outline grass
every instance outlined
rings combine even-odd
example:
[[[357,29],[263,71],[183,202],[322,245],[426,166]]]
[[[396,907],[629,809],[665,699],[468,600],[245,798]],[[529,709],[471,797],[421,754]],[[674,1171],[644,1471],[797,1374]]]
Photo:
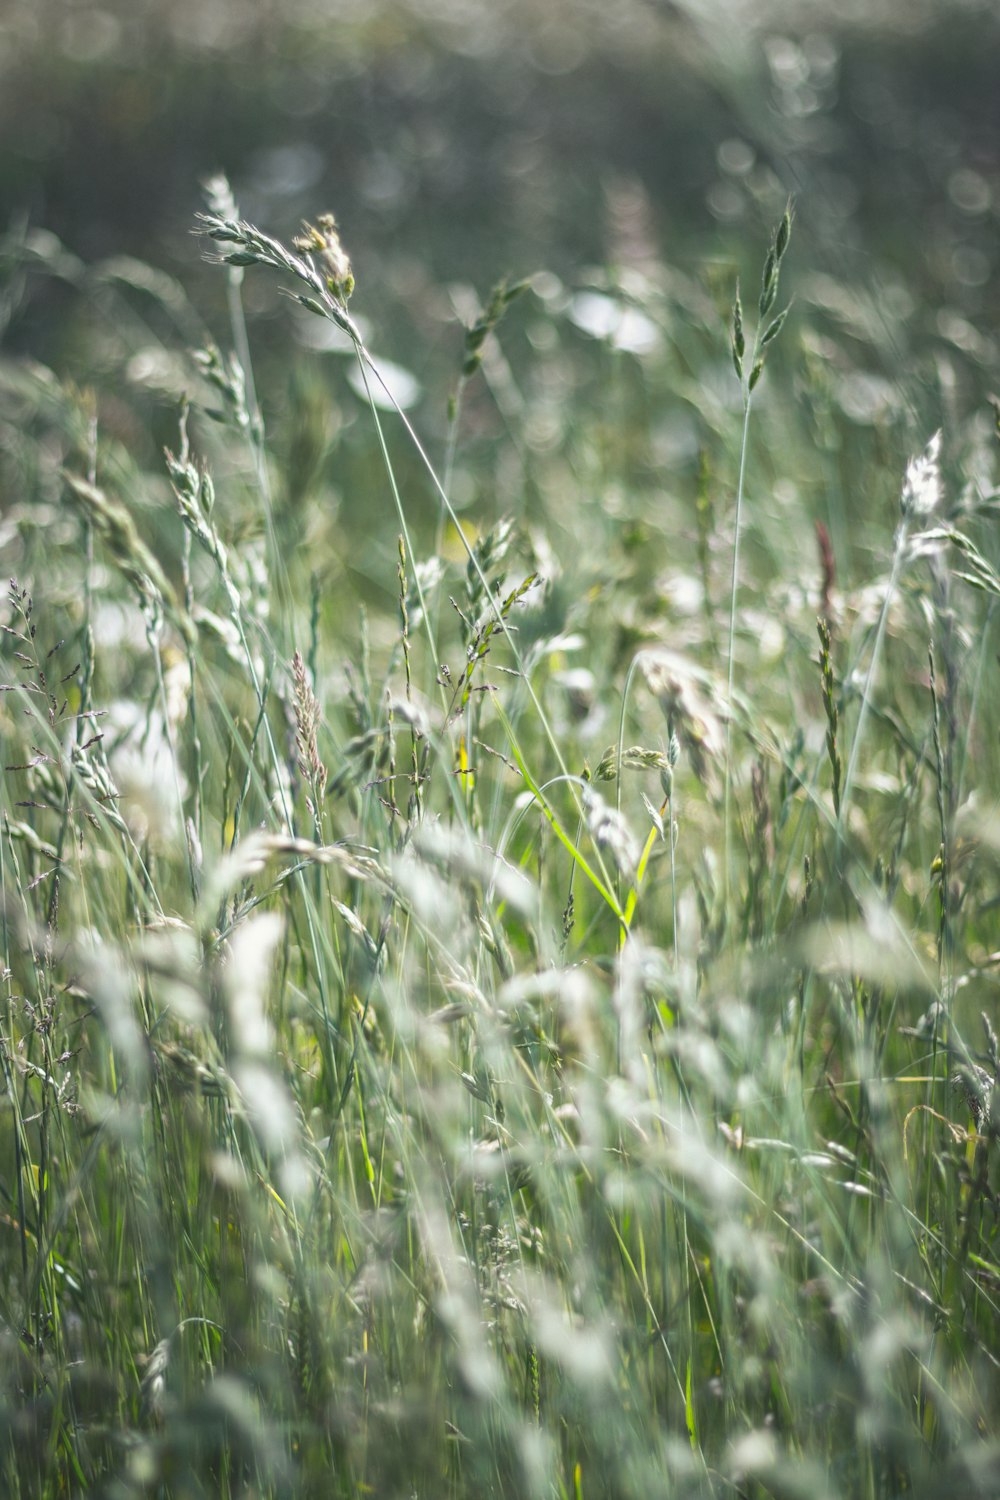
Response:
[[[11,358],[0,363],[5,542],[14,572],[3,617],[3,1111],[0,1117],[0,1466],[11,1497],[96,1496],[924,1496],[998,1493],[996,901],[998,852],[994,602],[1000,593],[994,422],[974,374],[944,402],[919,362],[878,408],[859,413],[859,393],[898,334],[884,311],[858,332],[865,289],[798,281],[794,309],[772,335],[778,271],[797,278],[790,213],[780,220],[765,262],[751,357],[734,275],[671,270],[569,290],[550,277],[498,287],[453,346],[453,370],[415,419],[394,410],[352,304],[353,274],[331,218],[287,244],[241,222],[226,184],[213,183],[201,229],[223,260],[232,356],[209,341],[190,359],[178,331],[200,322],[177,288],[98,266],[76,280],[86,381]],[[343,334],[363,400],[301,353],[255,380],[242,301],[246,278],[275,279],[301,312]],[[37,277],[60,249],[44,239],[18,274]]]

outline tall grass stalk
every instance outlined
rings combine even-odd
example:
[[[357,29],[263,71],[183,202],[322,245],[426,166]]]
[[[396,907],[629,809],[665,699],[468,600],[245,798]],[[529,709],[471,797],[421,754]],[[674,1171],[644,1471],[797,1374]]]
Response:
[[[769,322],[765,321],[773,311],[777,297],[781,267],[790,241],[792,222],[792,206],[790,200],[782,218],[775,229],[771,246],[764,261],[761,290],[758,301],[758,316],[750,359],[746,362],[746,346],[741,299],[738,286],[732,312],[731,356],[742,394],[743,416],[740,444],[733,537],[727,660],[727,717],[724,780],[724,855],[723,888],[724,913],[728,916],[731,878],[731,843],[732,727],[734,704],[735,647],[741,532],[753,393],[763,374],[769,348],[780,332],[788,313],[787,307]]]
[[[735,645],[738,591],[739,587],[739,553],[742,525],[744,489],[749,438],[752,397],[750,391],[745,391],[734,522],[727,655],[727,702],[728,708],[726,733],[724,811],[725,838],[723,900],[728,911],[732,871],[731,838],[732,740],[733,702],[735,671]]]

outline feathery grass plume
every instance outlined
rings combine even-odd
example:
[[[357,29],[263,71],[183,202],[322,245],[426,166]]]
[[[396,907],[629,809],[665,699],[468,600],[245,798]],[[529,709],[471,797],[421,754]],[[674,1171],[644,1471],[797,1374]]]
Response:
[[[446,872],[452,879],[481,887],[493,899],[509,906],[522,915],[530,917],[537,912],[538,896],[537,888],[529,874],[516,868],[499,853],[461,828],[448,829],[439,822],[423,824],[414,837],[413,848],[422,858]]]
[[[12,655],[21,679],[18,683],[4,683],[0,689],[4,693],[22,693],[28,701],[23,711],[28,721],[43,724],[49,735],[48,751],[54,750],[61,741],[64,726],[77,724],[78,716],[69,713],[69,703],[65,693],[67,683],[75,678],[78,668],[55,681],[51,679],[62,640],[44,651],[37,637],[34,597],[29,587],[21,585],[15,577],[8,582],[7,599],[9,621],[0,622],[0,632],[13,647]],[[8,771],[33,770],[48,763],[54,765],[52,758],[36,741],[31,744],[33,759],[30,765],[5,767]],[[94,715],[87,714],[88,722]]]
[[[130,1085],[140,1092],[149,1078],[150,1056],[146,1034],[136,1015],[134,977],[124,955],[107,944],[91,941],[79,944],[76,956],[82,990],[91,998],[108,1035],[109,1041]]]
[[[355,287],[349,263],[343,251],[331,216],[322,216],[317,227],[306,224],[300,238],[305,248],[296,256],[279,241],[242,219],[229,219],[215,212],[198,213],[196,233],[207,237],[225,248],[209,258],[221,264],[238,267],[263,266],[289,275],[307,288],[307,293],[291,292],[292,299],[316,315],[332,318],[359,348],[362,342],[358,329],[346,311],[346,300]],[[314,253],[320,254],[320,267],[316,264]],[[329,229],[324,228],[327,217],[331,221]]]
[[[968,584],[973,588],[1000,598],[1000,574],[966,534],[950,527],[933,527],[927,531],[919,533],[913,540],[917,546],[929,546],[947,542],[955,547],[961,555],[964,567],[969,571],[954,572],[953,576]]]
[[[333,214],[327,213],[319,216],[316,226],[303,220],[302,232],[292,240],[295,248],[312,259],[317,258],[327,289],[341,305],[345,306],[355,289],[355,280],[349,258],[343,248]]]
[[[171,1408],[171,1397],[168,1391],[167,1382],[175,1349],[183,1332],[191,1327],[211,1328],[220,1333],[219,1325],[206,1318],[195,1316],[183,1319],[169,1335],[158,1342],[149,1355],[139,1361],[143,1374],[140,1386],[142,1412],[146,1420],[161,1428]]]
[[[269,967],[282,936],[283,922],[276,912],[259,913],[243,922],[230,939],[228,955],[222,969],[221,977],[226,997],[230,1040],[234,1054],[244,1057],[268,1059],[273,1051],[273,1031],[264,1007]]]
[[[194,352],[193,357],[207,382],[222,398],[221,408],[204,407],[205,414],[221,424],[230,424],[241,432],[253,431],[255,417],[251,412],[248,400],[247,379],[244,367],[237,355],[224,356],[215,344],[211,344]]]
[[[128,834],[127,824],[117,809],[121,795],[103,755],[98,752],[98,744],[88,743],[84,745],[75,744],[71,750],[71,762],[75,776],[112,827],[123,833]],[[92,813],[85,809],[85,814],[96,824],[96,819]]]
[[[640,854],[639,846],[624,817],[615,809],[609,806],[591,784],[583,788],[582,801],[588,832],[596,845],[609,851],[622,874],[629,878],[634,875]]]
[[[140,1387],[143,1413],[154,1425],[162,1422],[167,1407],[167,1377],[171,1361],[172,1338],[168,1337],[159,1341],[147,1359]]]
[[[238,208],[231,184],[224,173],[218,172],[210,175],[201,182],[203,197],[210,213],[223,221],[235,221],[238,217]]]
[[[940,455],[942,434],[940,428],[929,440],[923,453],[909,461],[907,466],[900,498],[900,511],[903,516],[921,522],[926,521],[940,509],[943,494],[940,470]]]
[[[275,1068],[274,1052],[275,1032],[266,1008],[269,972],[285,927],[281,916],[276,911],[251,914],[238,925],[228,941],[228,950],[221,964],[219,979],[226,1001],[232,1072],[253,1130],[268,1157],[274,1159],[284,1193],[295,1198],[308,1188],[311,1177],[301,1149],[298,1117],[290,1092]]]
[[[998,1080],[996,1074],[974,1063],[963,1064],[952,1073],[951,1082],[953,1089],[962,1099],[973,1120],[977,1132],[982,1132],[991,1118],[993,1094]]]
[[[199,925],[202,931],[209,931],[217,915],[219,906],[248,882],[263,874],[273,862],[283,858],[289,861],[287,870],[277,875],[273,884],[278,885],[292,872],[307,865],[332,866],[341,870],[347,880],[389,885],[389,879],[381,864],[367,851],[342,844],[320,844],[284,833],[272,833],[259,829],[244,837],[220,859],[206,880],[199,905]]]
[[[176,457],[170,449],[163,450],[170,481],[184,525],[215,563],[234,619],[241,614],[243,603],[239,590],[231,575],[228,551],[219,534],[213,519],[215,500],[214,484],[207,467],[196,464],[191,456],[187,430],[188,408],[185,403],[179,417],[180,450]]]
[[[632,770],[642,771],[657,770],[663,775],[671,770],[671,764],[668,754],[658,750],[650,750],[638,745],[634,745],[624,748],[619,759],[616,745],[607,749],[594,771],[595,780],[614,781],[621,771]]]
[[[448,425],[435,547],[435,554],[441,554],[448,514],[448,499],[451,495],[461,418],[463,398],[466,386],[482,365],[487,339],[496,329],[508,308],[531,284],[526,280],[509,285],[505,278],[495,286],[486,306],[465,330],[462,361],[457,382],[448,399]]]
[[[179,604],[174,590],[155,555],[142,539],[131,515],[124,505],[97,486],[78,476],[64,471],[66,491],[76,505],[84,512],[108,547],[118,568],[135,590],[144,608],[157,612],[165,608],[169,618],[187,641],[194,641],[195,628],[185,609]]]
[[[292,670],[294,693],[295,737],[298,769],[310,791],[312,816],[317,825],[321,817],[328,774],[318,749],[318,732],[322,717],[321,708],[309,681],[304,660],[297,649],[292,657]]]
[[[502,588],[505,575],[501,570],[517,540],[517,527],[513,517],[505,515],[500,518],[492,528],[476,540],[465,570],[465,591],[469,610],[474,616],[484,609],[491,593],[499,593]]]
[[[761,290],[758,301],[759,322],[755,331],[750,359],[750,374],[745,379],[746,338],[744,328],[743,313],[738,284],[734,299],[732,319],[731,349],[734,366],[746,401],[757,385],[763,373],[768,348],[780,334],[789,310],[788,306],[766,325],[763,321],[772,310],[777,297],[782,262],[790,241],[793,218],[792,204],[790,199],[784,214],[776,227],[771,244],[764,261]]]
[[[258,713],[252,743],[260,737],[267,749],[274,810],[287,827],[291,822],[287,767],[277,751],[267,711],[274,660],[265,661],[250,640],[264,635],[269,606],[267,566],[257,547],[245,545],[238,560],[237,581],[231,557],[213,522],[214,486],[207,468],[197,466],[191,457],[187,429],[188,408],[185,403],[179,416],[180,450],[177,456],[165,449],[168,472],[182,518],[188,530],[212,558],[226,595],[232,627],[257,701]],[[242,801],[253,777],[253,758],[247,760]]]
[[[672,738],[676,735],[680,744],[685,750],[695,774],[713,797],[719,789],[719,767],[725,755],[726,737],[723,724],[730,724],[731,712],[722,698],[720,686],[710,674],[680,653],[658,647],[650,647],[641,652],[638,661],[648,686],[661,708]]]
[[[522,603],[525,597],[539,582],[537,575],[532,572],[513,589],[501,598],[498,581],[496,598],[491,601],[490,611],[480,616],[478,620],[462,618],[467,630],[466,665],[459,678],[452,697],[451,714],[459,714],[468,706],[473,690],[473,682],[477,669],[489,655],[494,636],[498,629],[502,632],[514,608]]]
[[[22,819],[11,819],[5,809],[6,836],[50,861],[48,868],[34,873],[28,891],[47,883],[46,924],[54,930],[58,913],[61,880],[72,843],[77,840],[82,853],[84,825],[98,830],[105,823],[130,842],[128,830],[118,810],[119,791],[109,769],[98,724],[104,714],[88,706],[72,712],[69,693],[80,706],[89,702],[79,663],[67,672],[58,663],[63,640],[45,649],[39,638],[32,592],[12,578],[8,585],[9,620],[0,622],[0,635],[13,647],[12,656],[22,680],[0,685],[0,694],[11,694],[20,700],[16,719],[24,721],[29,731],[27,745],[20,733],[11,734],[6,751],[26,756],[22,761],[6,760],[3,770],[22,779],[19,807],[31,810],[31,816],[50,814],[52,842]]]
[[[874,988],[925,995],[936,991],[936,979],[922,955],[914,949],[903,926],[878,896],[865,904],[860,920],[841,922],[821,921],[807,931],[800,940],[800,949],[806,960],[818,970],[859,980]]]
[[[55,845],[47,841],[26,821],[7,819],[4,824],[4,836],[13,843],[23,843],[28,850],[49,860],[56,861],[59,857],[59,852]],[[5,770],[12,770],[9,765]]]
[[[208,381],[222,396],[222,410],[206,408],[209,415],[233,428],[248,440],[256,472],[258,490],[264,513],[270,566],[275,579],[277,595],[283,600],[287,597],[288,578],[275,527],[274,506],[265,443],[264,422],[256,387],[248,328],[242,297],[244,270],[240,265],[229,264],[226,277],[226,291],[234,353],[226,360],[213,344],[194,354]],[[218,174],[201,184],[209,214],[216,222],[239,223],[239,211],[230,184],[224,175]]]
[[[738,281],[733,306],[733,324],[731,340],[731,350],[735,372],[742,384],[743,376],[743,361],[746,347],[743,320],[743,315]]]
[[[494,287],[486,304],[479,315],[467,329],[465,334],[462,376],[467,380],[474,375],[482,363],[484,346],[490,334],[494,332],[510,305],[531,287],[530,279],[524,279],[510,284],[505,277]]]

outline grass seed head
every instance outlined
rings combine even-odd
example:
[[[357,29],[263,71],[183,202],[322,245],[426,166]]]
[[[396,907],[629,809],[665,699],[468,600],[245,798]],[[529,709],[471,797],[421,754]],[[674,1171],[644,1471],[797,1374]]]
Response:
[[[901,511],[904,517],[911,517],[919,521],[926,521],[940,508],[942,500],[942,489],[939,462],[941,443],[941,432],[939,429],[930,439],[923,453],[909,462],[906,469],[900,503]]]
[[[303,221],[302,232],[292,240],[296,249],[317,259],[328,290],[341,304],[346,304],[353,292],[355,283],[350,261],[342,245],[334,216],[329,212],[318,217],[316,225]]]

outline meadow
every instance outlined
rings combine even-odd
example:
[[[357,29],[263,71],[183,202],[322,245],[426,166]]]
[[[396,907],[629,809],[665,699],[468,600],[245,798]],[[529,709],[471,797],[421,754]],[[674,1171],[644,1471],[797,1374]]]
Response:
[[[861,1497],[1000,1495],[996,970],[998,950],[997,411],[983,377],[996,347],[956,311],[940,310],[931,332],[909,291],[796,270],[798,221],[811,211],[773,196],[738,258],[501,281],[419,309],[438,356],[418,378],[394,362],[391,319],[368,346],[381,297],[327,215],[282,234],[244,222],[225,179],[209,182],[190,255],[213,258],[229,312],[215,339],[175,278],[125,256],[86,265],[45,231],[10,231],[2,247],[10,300],[41,281],[56,289],[78,372],[71,379],[22,352],[0,357],[0,529],[9,580],[0,667],[3,1107],[0,1113],[0,1467],[8,1496],[191,1497]],[[268,307],[264,355],[245,316],[251,293]]]

